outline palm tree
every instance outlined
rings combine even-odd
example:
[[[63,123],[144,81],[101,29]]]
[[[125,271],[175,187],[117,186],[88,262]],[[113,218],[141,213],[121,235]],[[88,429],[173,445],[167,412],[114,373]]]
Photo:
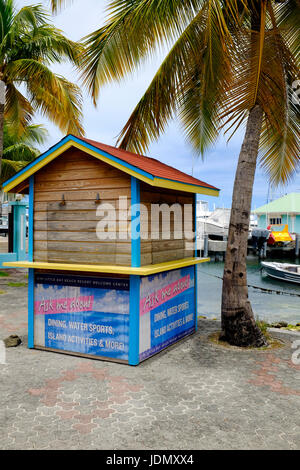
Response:
[[[48,131],[41,125],[28,125],[20,136],[16,135],[16,131],[15,127],[5,121],[4,126],[3,152],[2,165],[2,172],[0,178],[0,184],[12,176],[21,169],[36,158],[40,152],[37,146],[44,143],[48,136]]]
[[[15,127],[17,136],[22,135],[37,110],[54,122],[62,131],[79,135],[83,134],[81,108],[82,102],[80,89],[65,78],[52,72],[50,68],[51,64],[68,60],[78,67],[80,53],[82,48],[79,44],[68,39],[61,32],[49,23],[49,17],[40,5],[26,6],[18,11],[15,10],[13,0],[0,0],[0,141],[0,175],[1,173],[1,160],[3,148],[3,128],[4,118]]]
[[[28,125],[20,136],[16,135],[16,127],[10,123],[4,121],[3,147],[2,170],[0,177],[0,185],[6,180],[11,177],[25,166],[36,158],[41,153],[37,147],[38,145],[43,144],[48,136],[48,131],[41,125]],[[3,193],[0,188],[0,216],[2,213]],[[14,195],[11,195],[11,200],[14,200]]]
[[[120,147],[139,153],[145,152],[151,142],[163,133],[168,122],[176,116],[181,120],[183,133],[197,154],[203,154],[223,130],[232,134],[242,125],[247,125],[238,161],[233,192],[231,216],[223,280],[222,305],[222,324],[223,336],[230,344],[262,346],[267,343],[256,323],[248,297],[246,263],[248,233],[254,176],[258,160],[265,169],[272,183],[286,182],[299,167],[299,107],[292,93],[292,85],[299,77],[299,0],[112,0],[108,7],[108,18],[105,25],[85,38],[84,69],[83,78],[96,104],[100,88],[111,81],[118,81],[141,65],[145,59],[163,46],[169,46],[169,51],[145,93],[134,109],[118,138]],[[62,2],[53,0],[54,9]]]

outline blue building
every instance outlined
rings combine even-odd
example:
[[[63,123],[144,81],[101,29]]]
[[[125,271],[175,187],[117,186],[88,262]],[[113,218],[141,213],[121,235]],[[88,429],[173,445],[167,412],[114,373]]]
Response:
[[[253,211],[258,217],[258,228],[267,228],[268,225],[273,224],[288,224],[289,231],[292,233],[300,233],[300,193],[295,192],[286,195],[280,198],[262,206]]]

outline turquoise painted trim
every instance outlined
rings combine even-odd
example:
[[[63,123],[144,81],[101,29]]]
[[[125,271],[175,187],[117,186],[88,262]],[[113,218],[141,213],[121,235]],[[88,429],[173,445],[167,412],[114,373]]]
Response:
[[[113,156],[106,152],[72,135],[68,135],[55,145],[49,149],[32,162],[27,165],[12,177],[3,183],[3,189],[17,178],[42,161],[52,153],[57,150],[69,141],[73,141],[95,152],[100,154],[125,167],[135,172],[148,178],[153,180],[154,176],[134,166],[129,164],[118,158]]]
[[[140,297],[140,276],[134,275],[130,275],[130,302],[129,325],[129,365],[139,365],[139,345],[140,317],[139,313]]]
[[[131,179],[131,267],[141,267],[141,249],[140,226],[140,221],[139,224],[138,237],[136,232],[134,221],[138,216],[140,220],[140,183],[138,179],[132,176]]]
[[[19,204],[13,204],[13,218],[14,220],[13,225],[14,229],[13,240],[13,252],[16,253],[18,261],[22,261],[26,259],[26,204],[21,203]]]
[[[3,263],[8,262],[22,261],[26,260],[26,210],[28,204],[16,201],[12,201],[14,202],[9,202],[9,205],[12,206],[13,214],[13,224],[14,228],[13,239],[13,253],[0,253],[0,268],[5,269],[9,268],[3,266]]]
[[[29,261],[33,261],[33,229],[34,223],[33,225],[34,209],[34,175],[31,175],[29,179],[29,210],[28,231],[28,259]]]
[[[10,206],[24,206],[26,209],[28,206],[29,205],[25,202],[15,201],[10,201],[6,203]]]
[[[28,348],[32,349],[33,347],[34,349],[34,270],[35,269],[31,268],[28,271]]]
[[[9,184],[40,162],[43,160],[66,143],[71,140],[70,136],[66,136],[66,137],[62,139],[62,140],[52,147],[49,148],[46,152],[42,154],[32,162],[27,165],[12,177],[3,183],[3,188],[4,188]]]
[[[0,269],[10,269],[9,267],[3,266],[3,264],[1,263],[7,262],[11,262],[18,261],[17,258],[17,254],[15,253],[0,253]]]
[[[13,181],[20,176],[50,155],[52,153],[57,150],[65,144],[70,141],[76,142],[84,147],[102,155],[111,160],[137,173],[149,179],[154,180],[156,177],[150,173],[149,173],[114,156],[84,141],[79,138],[72,135],[68,135],[55,145],[49,149],[32,162],[23,168],[17,173],[12,177],[3,183],[3,188],[4,188]],[[192,183],[186,183],[184,182],[162,177],[157,177],[160,179],[177,183],[184,184],[188,186],[198,186],[205,189],[209,189],[216,192],[221,191],[217,188],[212,188]]]

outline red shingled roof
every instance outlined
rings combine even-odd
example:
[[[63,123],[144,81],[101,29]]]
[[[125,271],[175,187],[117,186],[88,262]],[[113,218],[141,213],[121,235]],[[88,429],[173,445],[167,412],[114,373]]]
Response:
[[[122,160],[127,163],[156,177],[162,178],[208,188],[215,190],[219,189],[202,181],[194,177],[152,158],[140,155],[118,148],[92,140],[80,137],[81,140]]]

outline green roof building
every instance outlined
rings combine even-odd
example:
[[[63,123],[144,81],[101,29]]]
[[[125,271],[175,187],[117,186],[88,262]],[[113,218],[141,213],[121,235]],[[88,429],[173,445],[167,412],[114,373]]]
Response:
[[[280,198],[262,206],[252,212],[257,215],[258,219],[258,228],[265,228],[271,224],[288,224],[289,230],[292,233],[300,233],[300,193],[295,192],[286,195]]]

